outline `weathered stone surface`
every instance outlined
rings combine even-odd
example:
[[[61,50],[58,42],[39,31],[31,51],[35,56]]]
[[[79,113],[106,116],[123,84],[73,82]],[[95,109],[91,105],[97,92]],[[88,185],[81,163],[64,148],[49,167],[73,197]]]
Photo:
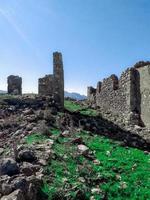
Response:
[[[0,148],[0,155],[3,154],[4,150],[4,148]]]
[[[53,53],[53,64],[54,70],[53,68],[54,73],[55,85],[55,91],[54,95],[56,96],[56,100],[60,103],[61,106],[64,106],[64,74],[63,65],[62,54],[58,52],[54,52],[56,53]]]
[[[64,105],[64,74],[63,67],[62,54],[58,52],[54,52],[56,53],[53,53],[53,75],[47,75],[43,78],[40,78],[39,81],[39,95],[43,95],[54,96],[54,98],[58,104],[59,106],[63,107]]]
[[[150,128],[150,65],[143,67],[137,69],[139,73],[140,81],[139,79],[140,95],[139,99],[140,103],[140,107],[141,119],[145,125],[146,126]]]
[[[39,94],[42,95],[52,95],[54,92],[54,79],[53,75],[47,75],[44,77],[39,79]]]
[[[19,168],[16,162],[16,161],[11,158],[4,158],[0,163],[0,175],[5,175],[12,176],[19,173]]]
[[[6,195],[10,194],[13,190],[11,185],[7,183],[3,183],[1,186],[0,192],[4,195]]]
[[[88,101],[89,101],[93,103],[96,101],[96,89],[92,87],[88,87],[87,92]]]
[[[4,196],[0,199],[3,200],[25,200],[25,199],[21,190],[17,189],[19,190],[17,190],[13,192],[7,196]]]
[[[39,178],[42,174],[41,175],[41,171],[38,176],[33,175],[29,176],[23,175],[24,174],[19,174],[16,176],[11,177],[3,176],[0,177],[0,193],[2,198],[0,198],[0,199],[13,200],[17,199],[22,200],[41,200],[41,196],[40,189],[43,183],[41,179]]]
[[[134,66],[135,68],[139,68],[145,66],[150,65],[150,61],[141,61],[137,62]]]
[[[18,159],[21,161],[29,162],[33,162],[37,159],[33,151],[28,149],[23,149],[25,150],[21,150],[18,155]]]
[[[118,116],[123,123],[150,127],[150,121],[149,123],[150,113],[149,106],[150,98],[150,91],[149,87],[150,81],[150,67],[149,62],[138,62],[133,68],[129,68],[121,74],[119,81],[116,75],[112,75],[108,78],[104,79],[102,83],[98,82],[96,90],[92,87],[88,87],[88,100],[89,104],[93,107],[97,107],[102,111],[112,114],[114,116]]]
[[[37,169],[41,168],[37,165],[32,165],[32,164],[27,162],[23,162],[22,166],[20,168],[20,172],[27,176],[31,176],[32,174],[36,174],[34,173],[38,170]]]
[[[89,149],[88,147],[82,144],[80,144],[79,146],[78,144],[78,149],[81,154],[85,154],[88,153]]]
[[[8,94],[19,95],[23,94],[22,93],[22,78],[18,76],[16,76],[10,75],[7,80],[8,82]]]

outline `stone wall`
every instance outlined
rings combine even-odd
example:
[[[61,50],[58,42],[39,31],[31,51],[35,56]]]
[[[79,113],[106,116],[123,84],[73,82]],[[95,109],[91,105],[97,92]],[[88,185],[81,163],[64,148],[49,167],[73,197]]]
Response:
[[[54,52],[56,53],[53,53],[53,74],[49,75],[47,75],[44,77],[39,79],[39,95],[44,95],[53,96],[59,105],[62,107],[64,106],[64,74],[63,67],[62,54],[58,52]]]
[[[139,98],[140,104],[141,105],[140,108],[141,118],[144,123],[147,127],[150,127],[150,65],[147,66],[139,68],[138,69],[139,74],[140,78],[140,85],[139,83],[140,89],[140,94]]]
[[[143,66],[141,67],[137,67],[129,68],[124,72],[121,75],[120,80],[116,75],[112,75],[108,78],[104,79],[102,83],[98,81],[97,87],[96,89],[92,88],[92,91],[89,86],[88,89],[88,100],[91,105],[95,105],[100,108],[106,112],[110,112],[114,115],[118,115],[125,123],[125,121],[131,124],[144,125],[149,126],[150,128],[150,121],[149,123],[150,115],[150,91],[149,87],[150,83],[150,66]]]
[[[96,89],[92,87],[88,87],[87,94],[88,101],[92,103],[92,104],[95,103],[96,103]]]
[[[40,78],[39,81],[39,94],[42,95],[52,95],[54,92],[54,76],[52,75],[47,75],[43,78]]]
[[[19,95],[23,94],[22,93],[22,78],[18,76],[11,75],[7,78],[8,88],[8,94]]]
[[[123,115],[130,111],[130,87],[131,72],[132,71],[128,70],[126,72],[122,74],[120,80],[118,80],[117,76],[113,75],[112,75],[108,78],[103,80],[102,85],[101,83],[101,88],[100,92],[96,91],[96,105],[108,111],[110,111],[116,114],[118,113],[121,115]]]

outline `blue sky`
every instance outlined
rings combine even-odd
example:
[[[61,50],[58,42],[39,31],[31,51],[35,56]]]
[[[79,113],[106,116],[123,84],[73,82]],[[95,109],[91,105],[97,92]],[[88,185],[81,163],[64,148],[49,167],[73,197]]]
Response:
[[[69,91],[75,91],[86,95],[86,89],[89,84],[95,86],[98,81],[114,73],[119,76],[123,70],[140,60],[150,60],[150,0],[0,0],[0,89],[6,90],[7,84],[7,76],[11,74],[23,76],[23,92],[37,92],[38,86],[38,78],[50,73],[52,73],[52,53],[59,50],[63,55],[65,75],[65,88]]]

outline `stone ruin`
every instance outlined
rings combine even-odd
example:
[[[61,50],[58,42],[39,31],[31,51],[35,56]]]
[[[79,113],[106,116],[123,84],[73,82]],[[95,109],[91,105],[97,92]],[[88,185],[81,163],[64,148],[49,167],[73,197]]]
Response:
[[[58,52],[54,52],[56,53],[53,53],[53,74],[47,75],[44,77],[39,79],[39,86],[38,91],[39,89],[39,95],[52,96],[53,96],[56,101],[63,107],[64,105],[64,72],[63,67],[62,54]]]
[[[104,111],[110,113],[115,116],[117,116],[124,122],[122,123],[127,123],[135,125],[145,126],[150,128],[150,62],[140,62],[136,64],[132,68],[128,68],[125,72],[122,73],[120,79],[115,75],[112,75],[108,78],[104,79],[103,82],[98,82],[97,88],[89,87],[87,93],[88,97],[88,101],[91,106],[98,107]]]
[[[7,80],[8,84],[8,94],[17,95],[21,95],[22,93],[22,78],[18,76],[10,75]]]
[[[39,79],[38,86],[38,92],[39,96],[47,96],[52,97],[57,104],[61,107],[63,108],[64,104],[64,72],[63,67],[62,54],[58,52],[54,52],[53,55],[53,74],[47,75],[44,77]],[[21,95],[22,93],[22,78],[18,76],[10,75],[7,80],[8,86],[8,94],[17,95]]]

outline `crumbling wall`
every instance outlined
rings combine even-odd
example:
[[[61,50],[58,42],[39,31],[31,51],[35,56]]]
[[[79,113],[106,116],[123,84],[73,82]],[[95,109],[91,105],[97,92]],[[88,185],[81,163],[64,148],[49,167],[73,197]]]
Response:
[[[92,103],[92,104],[96,103],[96,89],[92,87],[88,87],[87,91],[87,95],[88,101]]]
[[[96,106],[100,107],[102,109],[106,112],[110,112],[114,115],[118,115],[121,118],[125,120],[131,122],[129,123],[139,124],[140,119],[139,115],[140,111],[140,105],[139,92],[140,94],[139,87],[139,78],[137,70],[134,68],[130,68],[121,74],[120,80],[116,75],[112,75],[108,78],[104,79],[102,83],[98,82],[97,88],[95,93],[90,93],[88,87],[88,98],[89,102],[93,104],[95,103],[92,99],[96,98]]]
[[[8,94],[19,95],[23,94],[22,93],[22,78],[18,76],[11,75],[7,78],[8,88]]]
[[[39,89],[39,94],[42,95],[49,95],[49,96],[53,95],[54,91],[54,76],[52,75],[47,75],[44,77],[39,79],[39,84],[38,84],[39,86],[38,91]]]
[[[64,74],[63,65],[62,54],[58,52],[54,52],[56,53],[53,53],[53,74],[49,75],[47,75],[43,78],[40,78],[39,81],[39,87],[38,85],[39,91],[39,95],[44,95],[53,96],[59,105],[63,107],[64,105]]]
[[[141,103],[140,105],[141,119],[146,126],[150,128],[150,65],[148,65],[144,67],[141,67],[137,69],[139,73],[140,81],[139,88],[140,86],[140,94],[139,99]]]
[[[130,78],[130,73],[131,72],[127,71],[126,72],[122,74],[120,80],[118,80],[117,76],[113,75],[112,75],[108,78],[103,80],[101,87],[101,91],[100,92],[96,92],[96,100],[97,106],[101,107],[106,110],[111,111],[115,113],[119,113],[124,114],[128,109],[129,111],[129,101],[127,104],[127,95],[129,98],[129,94],[130,84],[129,86]]]

